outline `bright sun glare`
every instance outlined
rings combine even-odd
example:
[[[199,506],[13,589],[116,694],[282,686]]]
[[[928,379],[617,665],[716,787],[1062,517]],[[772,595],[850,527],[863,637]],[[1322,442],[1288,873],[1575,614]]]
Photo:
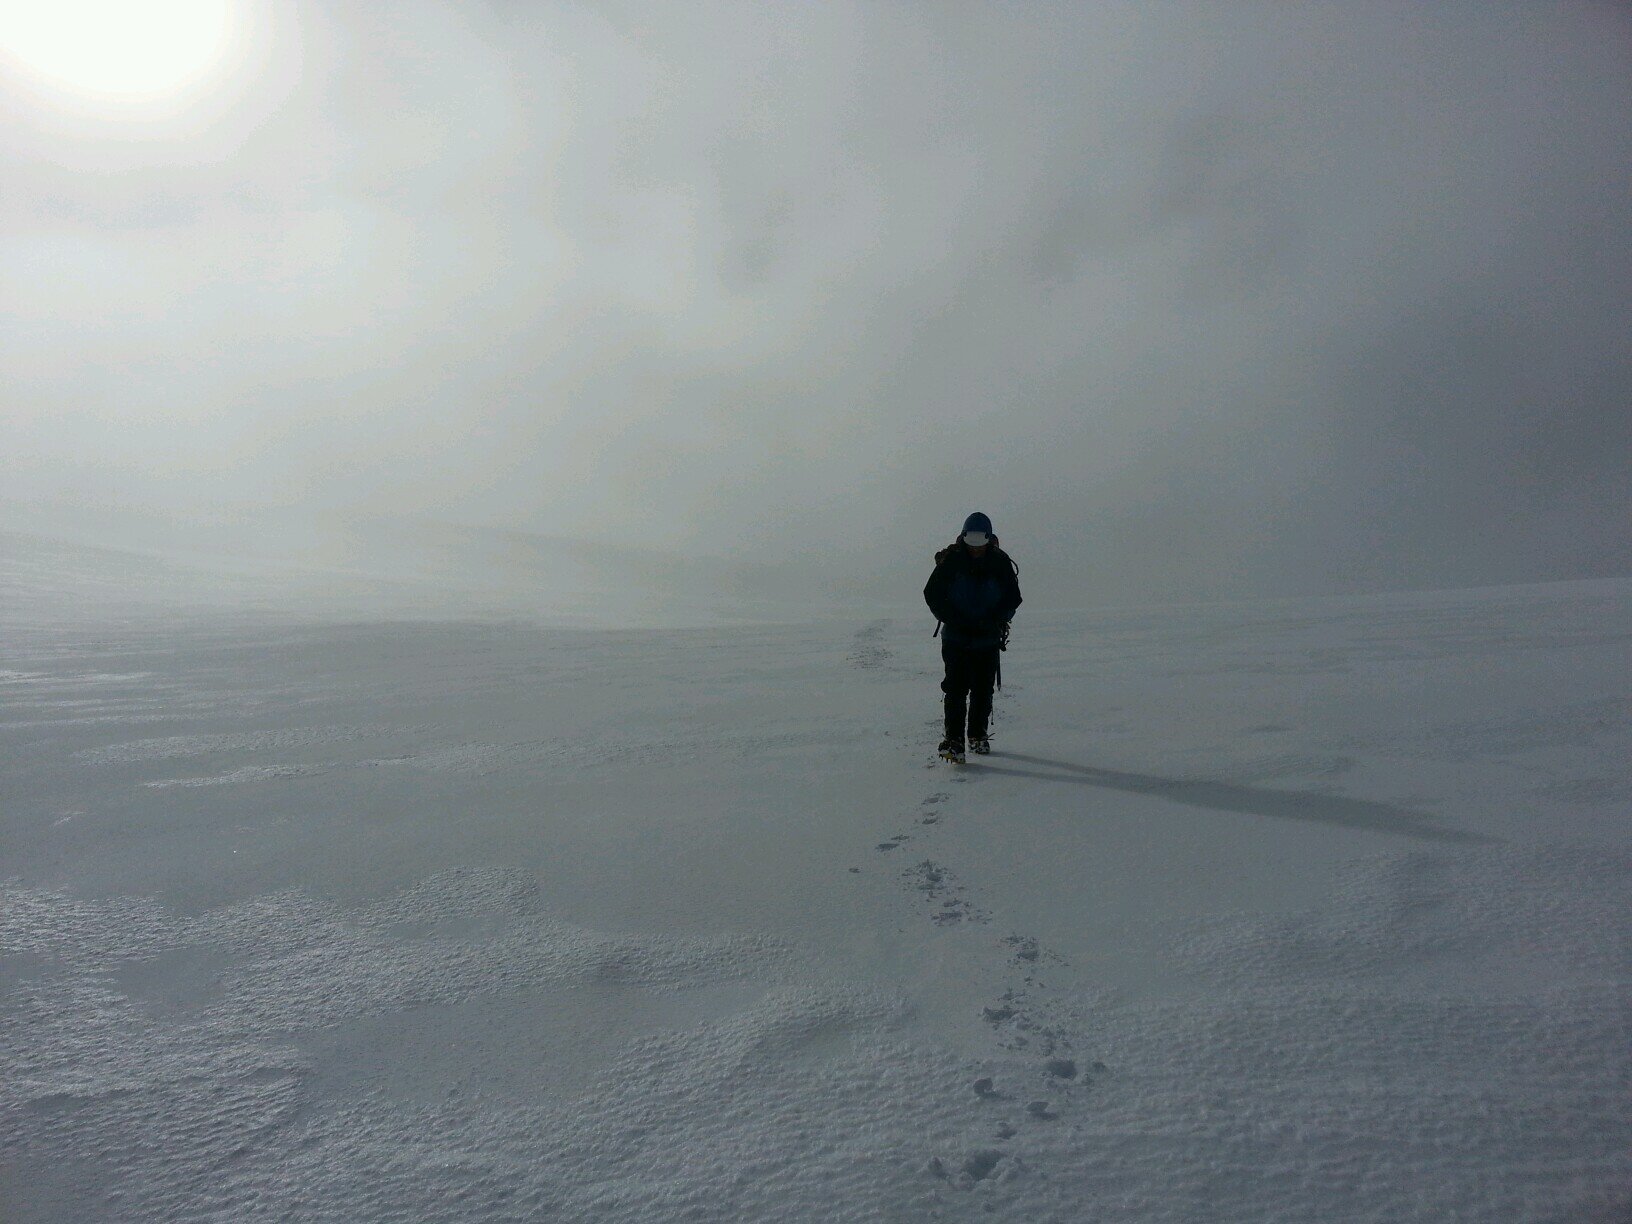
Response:
[[[115,106],[146,107],[169,100],[204,81],[221,67],[236,36],[239,3],[234,0],[0,0],[0,57],[6,67],[66,94]]]

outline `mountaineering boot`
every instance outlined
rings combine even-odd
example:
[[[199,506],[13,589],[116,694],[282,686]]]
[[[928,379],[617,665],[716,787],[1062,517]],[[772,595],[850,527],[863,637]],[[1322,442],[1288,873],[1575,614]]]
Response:
[[[942,740],[938,747],[938,752],[941,758],[953,763],[961,764],[965,762],[965,747],[961,738],[948,737]]]
[[[990,740],[988,735],[970,733],[968,747],[971,752],[982,755],[990,754]]]

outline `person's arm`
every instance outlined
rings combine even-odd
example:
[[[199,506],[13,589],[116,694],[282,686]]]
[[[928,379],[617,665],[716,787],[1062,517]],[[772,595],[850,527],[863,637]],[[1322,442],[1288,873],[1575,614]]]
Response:
[[[936,565],[934,573],[930,574],[929,579],[924,585],[924,602],[929,605],[929,610],[935,614],[935,620],[948,620],[944,613],[947,608],[947,579],[942,571],[945,566]]]
[[[999,612],[1004,623],[1011,621],[1022,601],[1021,595],[1016,574],[1006,555],[1002,559],[1002,568],[1004,577],[1005,597]]]
[[[927,605],[938,621],[945,623],[951,620],[948,593],[950,578],[949,567],[938,558],[937,564],[924,589],[924,597]]]

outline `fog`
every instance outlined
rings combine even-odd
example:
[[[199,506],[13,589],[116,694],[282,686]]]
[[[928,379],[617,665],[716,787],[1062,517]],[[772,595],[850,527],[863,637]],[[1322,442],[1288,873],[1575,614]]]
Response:
[[[545,537],[797,576],[806,588],[914,593],[968,511],[985,510],[1025,569],[1028,595],[1070,604],[1203,599],[1545,580],[1632,572],[1632,311],[1632,19],[1621,5],[598,4],[242,2],[245,41],[222,75],[153,115],[51,93],[10,63],[0,95],[0,527],[296,553],[313,543],[301,523],[389,524],[398,537],[470,529]]]

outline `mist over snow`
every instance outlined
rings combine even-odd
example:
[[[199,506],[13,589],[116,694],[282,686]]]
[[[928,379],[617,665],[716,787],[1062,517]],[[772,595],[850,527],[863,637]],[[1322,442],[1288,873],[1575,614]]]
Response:
[[[971,508],[987,509],[1052,599],[1092,604],[1558,579],[1628,572],[1629,335],[1632,28],[1619,5],[763,5],[300,4],[242,2],[246,40],[224,83],[165,120],[117,120],[3,79],[0,226],[0,521],[93,522],[85,537],[166,535],[230,523],[252,544],[305,517],[476,527],[773,564],[794,561],[803,574],[898,589]]]

